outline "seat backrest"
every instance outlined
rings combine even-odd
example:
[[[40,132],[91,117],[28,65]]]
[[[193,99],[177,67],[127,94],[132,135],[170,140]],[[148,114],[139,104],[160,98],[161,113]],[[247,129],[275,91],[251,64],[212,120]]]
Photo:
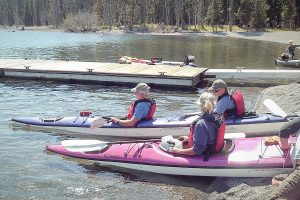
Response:
[[[225,130],[226,127],[225,123],[221,123],[223,124],[218,128],[218,130],[216,138],[215,153],[217,153],[221,152],[224,144],[224,140]]]

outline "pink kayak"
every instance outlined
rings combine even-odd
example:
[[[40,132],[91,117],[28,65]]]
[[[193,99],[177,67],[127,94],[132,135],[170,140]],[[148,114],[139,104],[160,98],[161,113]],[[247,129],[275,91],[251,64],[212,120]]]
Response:
[[[163,174],[179,175],[200,176],[236,177],[271,177],[278,174],[287,173],[292,173],[293,169],[292,149],[282,151],[277,145],[266,146],[261,136],[256,138],[240,138],[233,140],[225,140],[225,150],[220,154],[215,154],[210,156],[208,161],[204,161],[203,156],[186,156],[175,154],[165,151],[160,148],[160,142],[151,141],[132,143],[112,144],[108,143],[103,148],[99,145],[98,150],[94,149],[88,152],[81,152],[69,150],[62,145],[47,145],[46,150],[71,157],[90,160],[109,166],[115,166],[124,168],[151,172]],[[86,145],[87,149],[98,143]]]

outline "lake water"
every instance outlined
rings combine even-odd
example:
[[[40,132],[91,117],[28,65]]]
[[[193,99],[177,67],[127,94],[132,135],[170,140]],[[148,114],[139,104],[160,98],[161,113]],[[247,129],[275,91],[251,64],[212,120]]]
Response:
[[[161,57],[165,60],[177,61],[182,58],[187,54],[191,54],[195,56],[196,62],[200,67],[215,68],[232,68],[239,67],[269,69],[275,68],[274,59],[278,57],[286,48],[285,44],[240,39],[196,36],[189,36],[185,37],[179,36],[163,36],[132,34],[83,34],[56,32],[39,32],[21,31],[11,32],[13,31],[0,30],[0,58],[18,58],[41,59],[65,59],[85,61],[116,62],[120,57],[125,55],[139,58],[148,59],[152,57]]]
[[[204,197],[206,189],[215,179],[210,177],[194,177],[169,176],[107,168],[100,165],[68,158],[45,152],[44,149],[47,144],[54,144],[67,137],[54,131],[31,130],[26,128],[12,126],[9,119],[15,116],[59,116],[76,115],[82,110],[91,108],[96,114],[107,115],[123,116],[133,98],[128,87],[68,84],[63,83],[10,80],[0,80],[0,87],[0,136],[0,161],[0,199],[142,199],[184,199]],[[161,56],[166,60],[174,60],[188,53],[195,55],[198,65],[229,68],[233,66],[245,66],[251,68],[274,68],[273,59],[284,49],[284,45],[256,41],[224,38],[196,37],[161,36],[90,34],[77,34],[53,32],[18,32],[0,31],[0,58],[60,59],[67,59],[85,61],[116,61],[120,55],[129,55],[144,58],[149,58],[153,56]],[[150,90],[159,105],[155,116],[175,116],[181,113],[198,111],[194,103],[203,90],[193,91],[164,91],[157,89]],[[259,94],[265,88],[247,87],[241,89],[245,96],[247,109],[251,110]]]

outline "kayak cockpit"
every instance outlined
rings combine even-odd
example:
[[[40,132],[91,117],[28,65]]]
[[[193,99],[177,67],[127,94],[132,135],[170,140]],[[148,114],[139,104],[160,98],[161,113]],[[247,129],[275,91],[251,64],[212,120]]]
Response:
[[[40,120],[46,123],[57,122],[61,120],[62,119],[64,118],[62,117],[42,117],[44,118],[40,118]]]

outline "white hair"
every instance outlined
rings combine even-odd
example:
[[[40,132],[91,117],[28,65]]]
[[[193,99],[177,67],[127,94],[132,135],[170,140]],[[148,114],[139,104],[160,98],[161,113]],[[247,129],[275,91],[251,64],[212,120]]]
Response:
[[[198,101],[197,102],[197,103],[200,107],[201,111],[204,112],[213,113],[214,111],[214,98],[212,94],[207,92],[205,92],[201,94]]]

